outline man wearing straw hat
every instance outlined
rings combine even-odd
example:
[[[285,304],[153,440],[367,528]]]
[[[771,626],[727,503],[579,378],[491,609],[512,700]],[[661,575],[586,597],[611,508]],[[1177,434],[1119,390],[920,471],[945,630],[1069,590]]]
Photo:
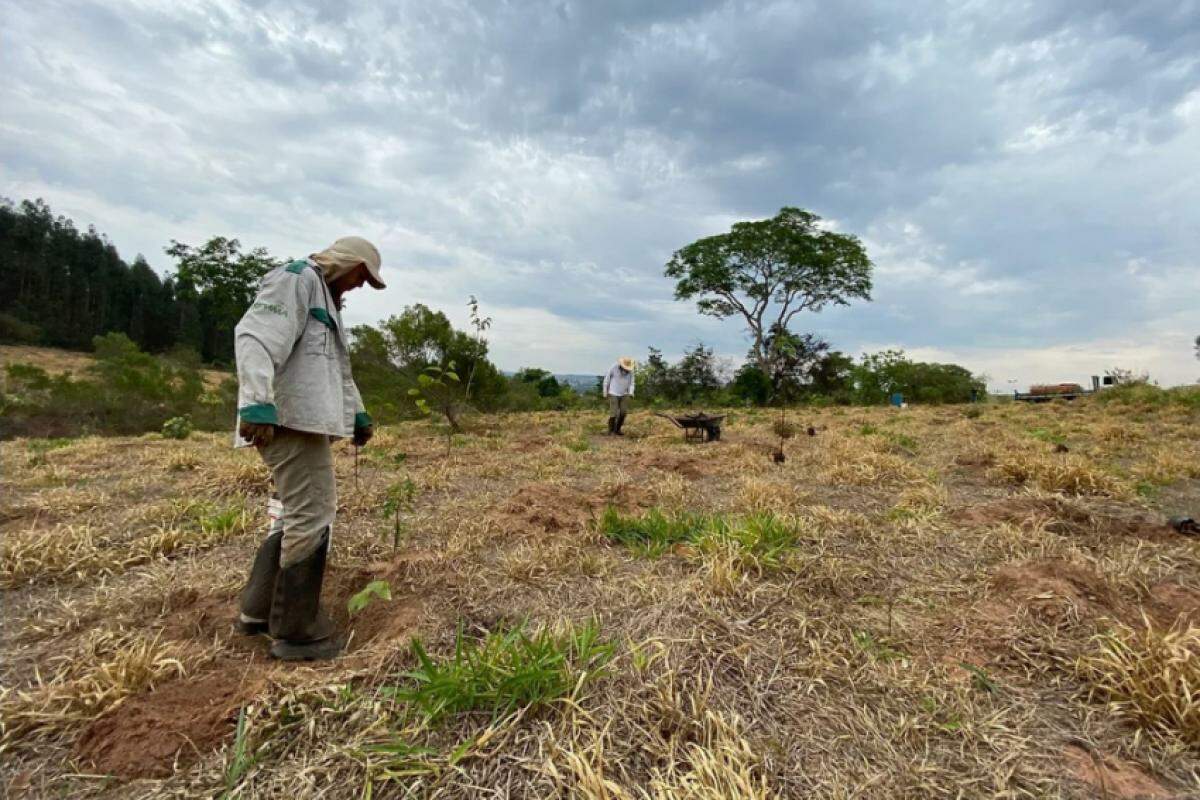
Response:
[[[603,393],[609,404],[610,414],[608,421],[608,430],[610,435],[623,436],[622,428],[629,406],[629,399],[634,395],[635,383],[634,373],[635,362],[632,357],[622,355],[610,370],[603,381]]]
[[[349,437],[360,447],[373,436],[373,427],[352,376],[346,334],[340,315],[344,294],[368,283],[378,290],[384,288],[379,251],[361,237],[343,237],[324,250],[272,270],[262,280],[255,300],[235,328],[235,350],[239,386],[237,446],[254,445],[271,471],[277,497],[271,504],[272,526],[257,553],[241,599],[238,627],[248,634],[267,633],[272,637],[271,656],[286,660],[329,659],[341,651],[331,621],[320,610],[320,596],[337,501],[331,441]]]

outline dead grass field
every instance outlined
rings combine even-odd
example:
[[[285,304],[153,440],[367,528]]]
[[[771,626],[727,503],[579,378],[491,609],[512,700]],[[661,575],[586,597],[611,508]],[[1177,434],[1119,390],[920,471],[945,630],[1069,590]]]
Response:
[[[719,444],[689,445],[663,420],[635,411],[621,441],[605,437],[600,413],[485,417],[449,450],[426,422],[384,428],[356,462],[349,444],[335,446],[341,503],[324,599],[351,637],[338,661],[299,668],[269,662],[264,639],[238,636],[231,627],[236,598],[264,523],[268,478],[253,452],[230,450],[228,435],[3,442],[0,577],[5,622],[0,691],[0,760],[9,797],[306,797],[865,798],[1191,797],[1200,793],[1200,568],[1200,543],[1165,526],[1169,514],[1200,514],[1200,418],[1183,410],[1080,404],[1066,405],[824,410],[794,414],[802,435],[788,441],[786,463],[773,464],[772,414],[734,410]],[[504,633],[523,623],[548,643],[572,641],[559,673],[568,679],[544,700],[475,711],[419,704],[412,672],[424,669],[409,642],[418,636],[433,662],[448,663],[458,631],[474,653],[498,653],[490,675],[506,675]],[[394,552],[394,520],[381,512],[391,487],[408,478],[416,489]],[[350,617],[346,601],[373,580],[387,581],[391,593]],[[581,631],[592,629],[608,654],[584,665]]]

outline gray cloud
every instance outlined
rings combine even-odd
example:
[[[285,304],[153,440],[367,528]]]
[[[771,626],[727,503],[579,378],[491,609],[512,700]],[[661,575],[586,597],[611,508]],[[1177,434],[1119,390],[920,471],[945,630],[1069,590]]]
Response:
[[[352,298],[350,318],[367,323],[417,301],[443,306],[461,322],[467,293],[475,293],[498,317],[495,352],[503,367],[541,361],[560,371],[600,370],[612,353],[656,345],[673,354],[700,336],[734,357],[746,350],[738,325],[699,318],[672,297],[661,267],[674,249],[744,218],[768,216],[787,203],[810,208],[866,240],[879,267],[874,303],[824,312],[803,322],[848,351],[890,343],[995,364],[1006,354],[1075,377],[1068,355],[1095,342],[1095,354],[1146,354],[1147,364],[1171,382],[1193,378],[1188,317],[1200,279],[1200,184],[1200,4],[1194,2],[984,4],[760,2],[515,2],[484,8],[467,2],[386,4],[305,2],[103,4],[63,0],[11,5],[0,38],[6,80],[0,88],[0,194],[45,196],[57,210],[106,231],[127,257],[140,250],[165,269],[161,248],[171,238],[196,241],[219,232],[293,256],[351,230],[379,239],[395,279],[386,293]]]

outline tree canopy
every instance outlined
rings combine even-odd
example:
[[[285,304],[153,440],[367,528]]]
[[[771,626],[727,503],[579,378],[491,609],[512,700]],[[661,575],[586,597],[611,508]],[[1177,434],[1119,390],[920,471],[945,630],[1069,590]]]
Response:
[[[486,341],[455,329],[444,313],[433,310],[422,304],[414,304],[376,326],[361,325],[351,329],[351,354],[355,378],[363,397],[375,415],[377,409],[385,419],[404,417],[408,390],[418,385],[419,376],[432,366],[444,371],[452,369],[460,380],[454,383],[454,391],[465,396],[466,375],[473,373],[472,403],[484,408],[491,408],[505,392],[508,383],[488,358]]]
[[[179,295],[195,303],[198,318],[188,320],[185,330],[205,360],[232,362],[234,353],[234,328],[253,300],[262,277],[280,263],[269,256],[265,248],[256,248],[243,254],[239,240],[217,236],[196,248],[174,240],[164,251],[178,261],[176,276]]]
[[[765,375],[773,375],[785,338],[771,335],[772,330],[786,332],[795,316],[804,311],[818,311],[830,304],[847,305],[854,298],[870,300],[872,262],[857,237],[822,228],[820,216],[799,208],[785,207],[772,219],[735,223],[728,233],[703,238],[675,252],[665,269],[665,276],[677,279],[674,296],[679,300],[697,299],[698,312],[718,318],[741,316],[752,339],[752,358]]]

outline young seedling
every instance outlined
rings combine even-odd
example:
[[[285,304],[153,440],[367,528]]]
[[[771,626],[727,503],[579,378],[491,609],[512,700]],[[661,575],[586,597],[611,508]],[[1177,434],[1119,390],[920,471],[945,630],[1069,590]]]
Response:
[[[478,302],[474,295],[470,295],[468,304],[470,323],[475,330],[475,337],[476,352],[469,371],[464,395],[466,400],[470,401],[470,392],[476,365],[483,351],[486,341],[483,337],[484,332],[488,330],[492,323],[492,317],[479,317]]]
[[[386,601],[391,600],[390,587],[388,581],[375,580],[370,582],[359,592],[350,597],[348,604],[348,611],[352,616],[367,607],[375,597]]]
[[[246,717],[246,710],[243,706],[239,711],[232,757],[226,769],[226,789],[222,797],[233,797],[232,790],[253,765],[257,761],[257,757],[251,756],[248,752],[248,727]]]
[[[388,488],[382,511],[384,518],[391,517],[393,521],[393,553],[397,551],[401,535],[404,527],[400,520],[400,513],[412,511],[416,491],[416,487],[410,477],[401,482],[393,485]]]
[[[426,416],[432,416],[434,409],[446,418],[447,457],[449,457],[454,433],[460,432],[461,428],[458,417],[460,411],[455,389],[453,385],[462,382],[456,372],[456,363],[450,360],[445,368],[437,365],[429,365],[417,376],[418,386],[408,390],[408,394],[414,398],[414,403],[418,411]]]

